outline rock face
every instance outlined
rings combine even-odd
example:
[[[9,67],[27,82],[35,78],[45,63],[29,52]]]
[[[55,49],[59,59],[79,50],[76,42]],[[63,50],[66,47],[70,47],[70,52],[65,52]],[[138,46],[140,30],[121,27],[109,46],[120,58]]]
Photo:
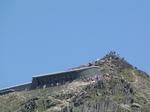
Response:
[[[99,70],[104,74],[102,78],[96,79],[91,83],[84,80],[78,79],[71,83],[59,86],[49,88],[33,90],[32,91],[16,92],[6,95],[0,97],[0,111],[3,112],[150,112],[150,77],[144,72],[134,67],[128,63],[123,59],[111,54],[106,56],[101,60],[96,61],[91,63],[90,66],[95,65],[99,66]],[[106,76],[105,73],[109,73],[109,76]],[[7,106],[9,108],[6,108],[6,104]]]
[[[86,102],[86,103],[78,107],[72,107],[68,109],[70,110],[63,110],[63,112],[106,112],[106,111],[110,112],[117,111],[121,110],[121,106],[120,108],[119,106],[115,104],[116,103],[111,100],[113,99],[109,99],[109,96],[108,98],[104,98],[96,100],[90,101],[91,102]],[[127,111],[126,109],[122,109],[122,112],[126,112]]]
[[[132,111],[132,107],[134,107],[139,109],[137,110],[142,110],[141,106],[135,106],[135,101],[134,94],[135,94],[133,90],[128,83],[123,80],[113,79],[115,80],[107,81],[99,81],[95,84],[91,85],[88,85],[84,90],[75,97],[72,100],[72,104],[68,107],[64,108],[62,112],[109,112],[118,111],[125,112]],[[132,106],[131,108],[130,106],[131,104]]]
[[[75,90],[73,91],[76,91],[76,95],[69,90],[64,92],[65,93],[58,92],[57,94],[53,94],[52,97],[48,97],[43,100],[41,100],[41,106],[44,110],[45,108],[47,112],[134,112],[138,111],[145,112],[150,112],[146,108],[150,105],[149,100],[146,99],[141,96],[137,96],[140,95],[132,88],[130,83],[123,79],[114,79],[110,80],[100,80],[95,83],[82,86],[79,91]],[[36,99],[38,98],[27,101],[24,106],[24,111],[22,108],[22,112],[29,112],[34,110],[38,110],[38,105],[39,105],[38,101],[39,99]]]
[[[33,111],[39,106],[37,106],[35,101],[39,99],[37,98],[33,98],[35,99],[32,99],[26,102],[24,106],[24,109],[21,109],[22,112],[28,112]]]

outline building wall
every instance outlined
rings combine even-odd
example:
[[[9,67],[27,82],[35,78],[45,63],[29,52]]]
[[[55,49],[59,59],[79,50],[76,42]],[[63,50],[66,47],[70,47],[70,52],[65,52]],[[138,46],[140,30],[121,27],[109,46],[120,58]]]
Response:
[[[55,84],[59,83],[64,84],[64,83],[73,81],[74,80],[77,78],[84,76],[89,76],[89,77],[93,76],[100,75],[100,72],[98,71],[98,67],[90,67],[88,68],[83,68],[74,70],[59,72],[60,73],[56,73],[49,75],[48,74],[35,77],[33,77],[32,82],[33,83],[30,83],[19,85],[12,87],[7,88],[5,89],[1,89],[0,91],[0,95],[9,94],[7,93],[13,92],[12,90],[18,91],[22,91],[27,90],[36,89],[38,87],[43,87],[44,85],[51,86],[51,84],[57,85]]]
[[[74,80],[79,77],[86,76],[91,76],[100,75],[100,72],[98,71],[98,67],[93,67],[89,68],[85,68],[80,70],[76,70],[63,73],[55,74],[47,76],[46,74],[46,76],[34,77],[32,82],[31,89],[34,89],[38,87],[43,87],[45,85],[47,86],[56,85],[57,83],[62,84],[69,81],[70,82]]]
[[[98,67],[94,67],[84,70],[78,72],[77,75],[78,77],[85,76],[89,76],[89,77],[93,76],[100,75],[100,72],[98,71]]]
[[[5,89],[1,89],[0,91],[0,95],[4,95],[9,93],[12,92],[17,91],[21,91],[30,90],[31,86],[31,83],[27,83],[25,84],[19,85],[12,87],[7,88]]]
[[[75,70],[74,72],[64,73],[58,74],[47,76],[40,77],[34,78],[33,79],[32,86],[31,84],[31,89],[35,89],[37,87],[43,87],[45,85],[50,86],[51,84],[56,85],[56,83],[62,83],[60,84],[67,82],[68,81],[72,81],[77,78],[77,73]]]

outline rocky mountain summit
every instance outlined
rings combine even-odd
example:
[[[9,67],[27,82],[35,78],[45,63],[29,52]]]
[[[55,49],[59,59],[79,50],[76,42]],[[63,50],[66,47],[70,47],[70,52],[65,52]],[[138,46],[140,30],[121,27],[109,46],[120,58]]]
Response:
[[[89,62],[89,65],[80,66],[80,67],[93,66],[98,66],[101,74],[102,75],[98,76],[92,77],[92,81],[89,81],[90,77],[81,77],[73,81],[73,82],[62,85],[47,88],[43,89],[38,89],[29,91],[15,92],[8,94],[0,96],[0,112],[150,112],[150,79],[149,75],[133,66],[126,61],[113,53],[109,53],[101,59],[99,59],[96,61]]]

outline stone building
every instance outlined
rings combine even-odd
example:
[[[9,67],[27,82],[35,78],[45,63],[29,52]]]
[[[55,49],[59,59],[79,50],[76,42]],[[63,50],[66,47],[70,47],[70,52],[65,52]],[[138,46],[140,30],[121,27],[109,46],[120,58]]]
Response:
[[[38,88],[41,88],[45,86],[47,87],[54,86],[61,84],[64,84],[68,82],[71,82],[77,78],[84,76],[93,76],[100,75],[100,71],[99,73],[98,68],[97,66],[93,66],[91,67],[87,67],[75,69],[72,69],[64,71],[52,73],[45,74],[41,75],[33,76],[32,78],[32,82],[24,84],[11,87],[3,89],[0,90],[0,95],[8,94],[8,93],[16,91],[20,91],[31,90]]]
[[[69,81],[70,82],[74,80],[79,77],[84,76],[91,76],[100,75],[100,72],[98,71],[98,67],[94,66],[93,67],[89,67],[76,69],[64,71],[54,73],[46,74],[35,76],[31,77],[33,78],[31,86],[31,89],[33,89],[37,87],[37,86],[39,87],[43,87],[45,85],[49,86],[53,85],[62,84]]]

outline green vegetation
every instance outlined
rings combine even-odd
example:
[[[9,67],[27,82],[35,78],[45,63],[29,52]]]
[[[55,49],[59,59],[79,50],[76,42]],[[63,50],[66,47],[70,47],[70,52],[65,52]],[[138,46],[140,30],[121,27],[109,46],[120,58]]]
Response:
[[[126,68],[125,69],[124,68],[120,74],[120,75],[124,76],[125,79],[130,82],[134,82],[135,78],[132,73],[133,69],[131,68]]]
[[[34,111],[32,112],[38,112],[36,111],[40,112],[43,112],[49,109],[47,108],[43,108],[39,107]]]
[[[150,104],[146,105],[143,106],[145,107],[143,107],[146,112],[149,112],[150,108]]]
[[[127,96],[123,95],[125,94],[121,92],[118,92],[114,94],[113,97],[119,100],[122,99],[123,99]]]
[[[93,89],[90,94],[90,98],[86,98],[85,101],[90,101],[102,98],[102,95],[105,90],[99,89]]]
[[[43,109],[43,102],[42,104],[43,98],[41,98],[36,101],[38,106],[37,110],[39,111],[43,111],[44,107]]]

